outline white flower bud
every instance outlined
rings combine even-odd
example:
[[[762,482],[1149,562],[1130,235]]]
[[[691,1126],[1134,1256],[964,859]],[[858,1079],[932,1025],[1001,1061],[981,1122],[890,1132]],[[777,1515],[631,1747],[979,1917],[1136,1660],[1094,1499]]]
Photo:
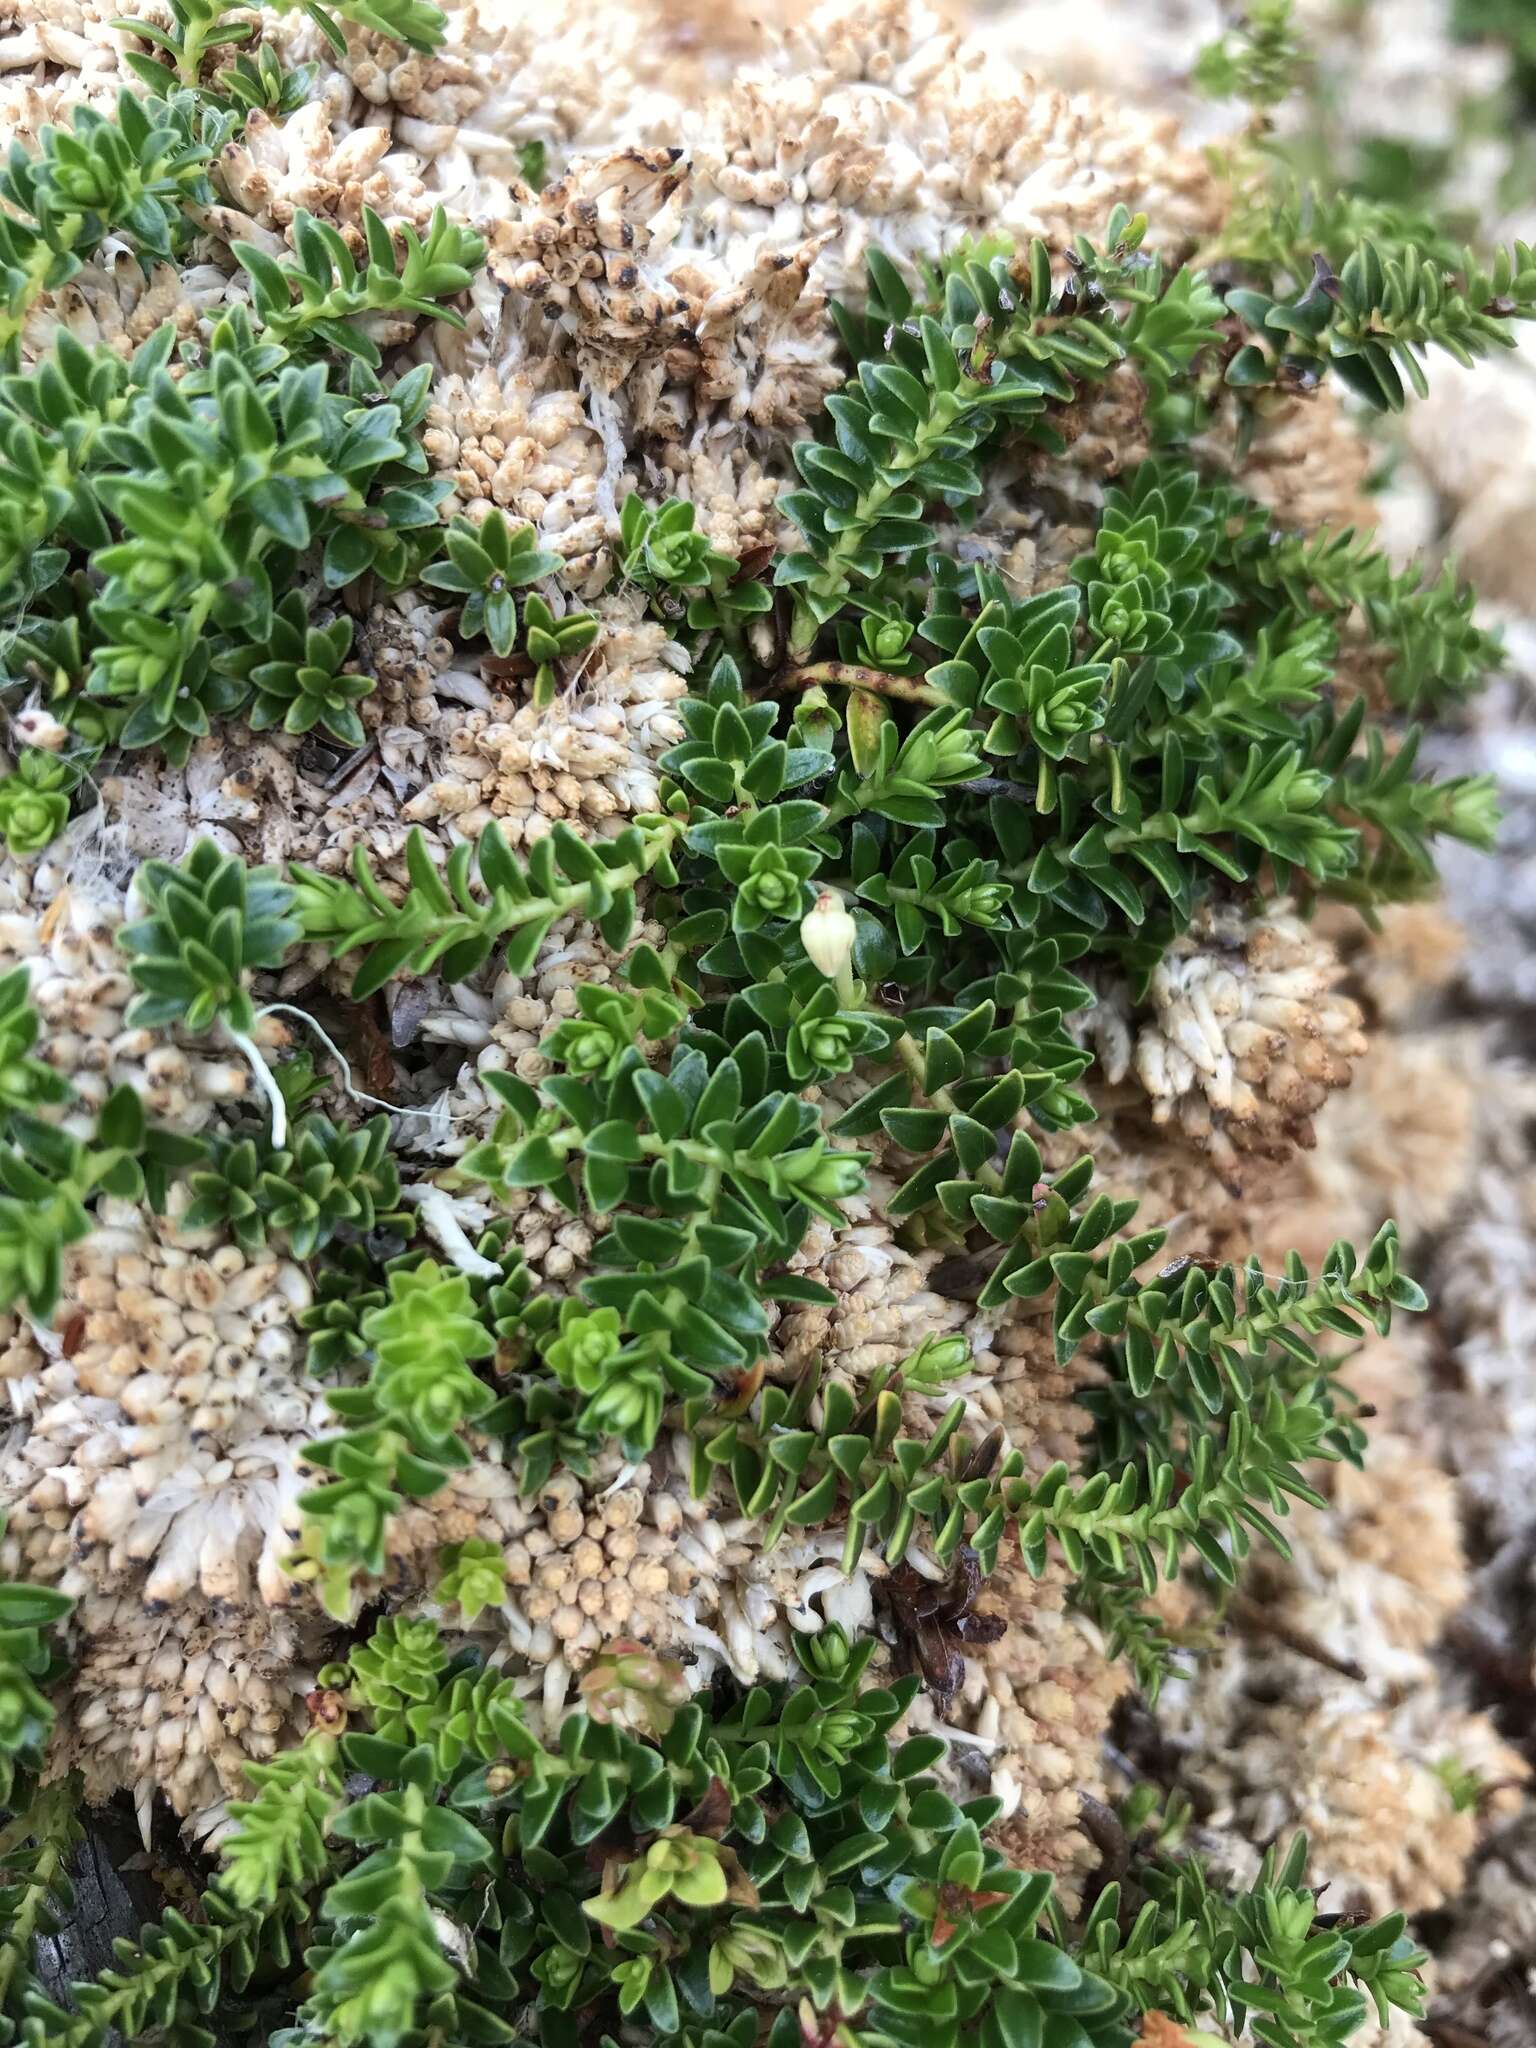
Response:
[[[856,922],[835,892],[826,891],[820,895],[811,911],[801,920],[800,933],[805,952],[823,975],[830,979],[836,979],[845,974],[851,962],[857,931]]]

